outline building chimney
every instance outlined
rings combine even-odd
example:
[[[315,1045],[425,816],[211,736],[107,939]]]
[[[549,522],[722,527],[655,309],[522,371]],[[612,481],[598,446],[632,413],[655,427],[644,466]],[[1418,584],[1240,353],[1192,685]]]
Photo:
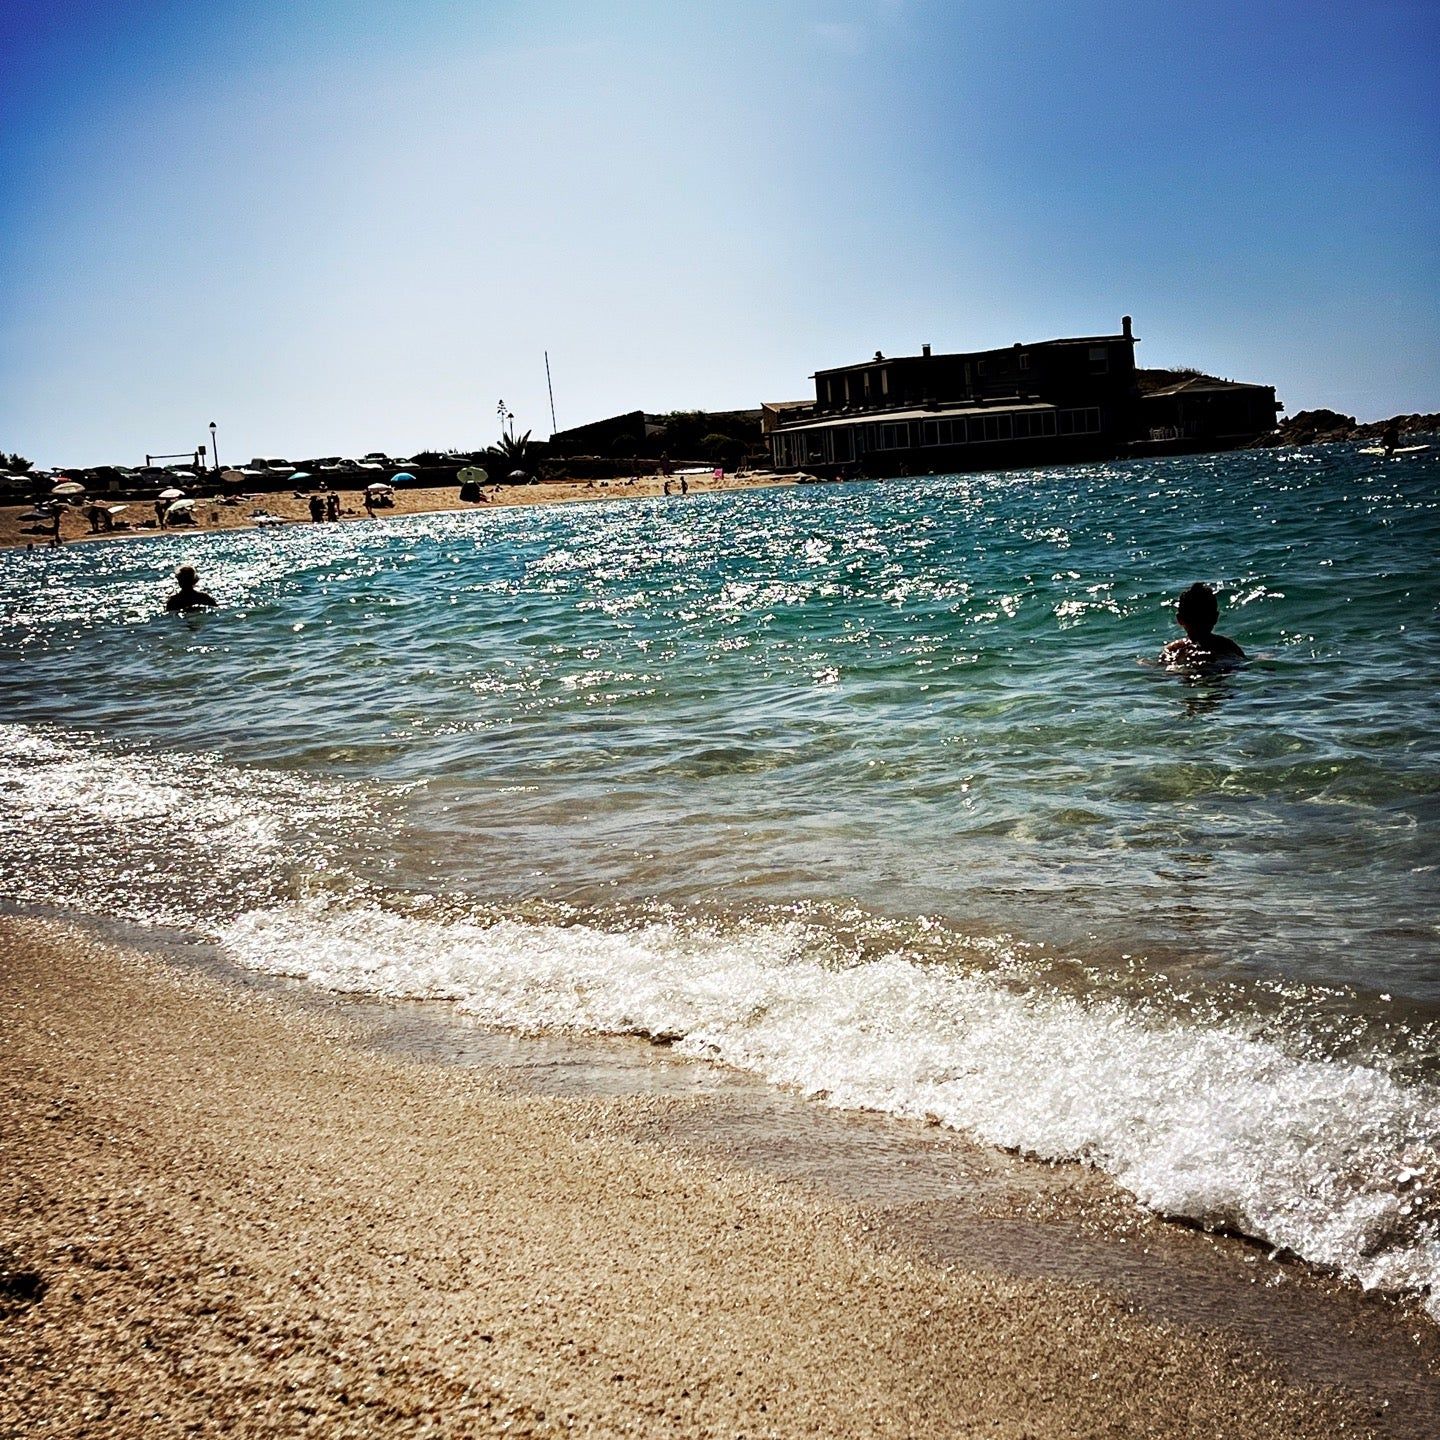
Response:
[[[922,356],[925,358],[930,358],[931,354],[931,347],[930,343],[924,343],[922,346]]]
[[[1132,327],[1132,317],[1127,315],[1122,317],[1122,333],[1124,338],[1128,340],[1133,340]]]
[[[874,361],[880,361],[884,359],[883,355],[881,351],[877,349],[874,356]]]

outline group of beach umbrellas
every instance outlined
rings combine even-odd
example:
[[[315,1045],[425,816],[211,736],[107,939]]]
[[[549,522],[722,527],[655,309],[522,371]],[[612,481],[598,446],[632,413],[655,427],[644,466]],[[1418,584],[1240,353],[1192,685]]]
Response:
[[[160,492],[157,498],[168,503],[165,513],[167,519],[173,515],[187,514],[192,511],[196,502],[192,499],[186,497],[183,491],[178,488],[172,486]]]
[[[53,519],[58,506],[55,502],[69,502],[85,494],[86,488],[83,483],[63,478],[50,488],[50,500],[42,502],[20,517],[22,521],[47,521]],[[128,507],[122,504],[103,505],[98,501],[93,501],[92,506],[108,511],[110,515],[118,515]]]
[[[196,501],[186,497],[182,489],[172,486],[159,492],[157,499],[167,502],[166,517],[187,513],[193,509]],[[55,499],[68,500],[85,494],[86,486],[75,480],[63,480],[52,487],[50,493]],[[377,496],[394,493],[394,484],[383,481],[376,481],[366,486],[367,493]],[[397,481],[415,481],[415,476],[408,472],[400,472],[393,478]],[[470,473],[479,477],[483,484],[487,472],[473,468]],[[291,477],[296,480],[304,480],[310,478],[308,474],[301,472]],[[118,513],[124,506],[109,507],[112,513]]]

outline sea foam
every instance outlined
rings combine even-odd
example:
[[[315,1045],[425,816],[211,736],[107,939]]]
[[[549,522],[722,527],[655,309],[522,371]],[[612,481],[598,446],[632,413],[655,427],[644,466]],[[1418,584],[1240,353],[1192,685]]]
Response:
[[[418,918],[367,905],[348,907],[316,901],[247,912],[224,930],[221,940],[241,964],[346,993],[445,1001],[486,1023],[519,1029],[664,1036],[682,1053],[735,1066],[839,1106],[927,1119],[1039,1159],[1092,1163],[1157,1213],[1239,1231],[1379,1289],[1425,1291],[1439,1319],[1440,1237],[1436,1216],[1440,1174],[1440,1092],[1430,1085],[1405,1085],[1378,1066],[1305,1057],[1235,1025],[1191,1025],[1114,1000],[1015,988],[1002,977],[894,953],[845,962],[807,922],[718,926],[666,920],[617,930],[498,917],[492,923]]]

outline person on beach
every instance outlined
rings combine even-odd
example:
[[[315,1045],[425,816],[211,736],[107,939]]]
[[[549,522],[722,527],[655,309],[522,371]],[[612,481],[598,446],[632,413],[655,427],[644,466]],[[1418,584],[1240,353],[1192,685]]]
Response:
[[[1161,651],[1161,663],[1174,666],[1201,666],[1246,659],[1245,652],[1234,640],[1213,631],[1219,615],[1218,603],[1214,591],[1207,585],[1196,582],[1179,597],[1175,612],[1176,623],[1185,631],[1186,638],[1168,643]]]
[[[191,565],[183,565],[176,571],[176,581],[179,589],[167,599],[166,608],[168,612],[183,612],[198,608],[217,606],[218,602],[209,594],[197,588],[198,578],[196,570]]]
[[[341,514],[341,501],[338,492],[331,491],[326,497],[326,520],[332,522],[338,522]]]
[[[166,529],[166,520],[167,504],[165,501],[157,499],[154,504],[154,508],[158,525],[161,530]]]

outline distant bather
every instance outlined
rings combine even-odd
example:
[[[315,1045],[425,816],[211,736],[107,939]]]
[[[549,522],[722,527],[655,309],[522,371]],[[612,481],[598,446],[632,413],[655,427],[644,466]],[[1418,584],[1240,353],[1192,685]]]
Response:
[[[1186,639],[1169,642],[1160,653],[1162,662],[1171,665],[1190,666],[1245,659],[1245,652],[1234,640],[1213,631],[1220,615],[1215,592],[1207,585],[1197,582],[1180,595],[1175,612],[1176,623],[1186,632]]]
[[[197,608],[217,606],[217,602],[211,595],[197,588],[198,577],[194,567],[184,564],[176,572],[178,590],[167,599],[166,610],[172,612],[182,612]]]

